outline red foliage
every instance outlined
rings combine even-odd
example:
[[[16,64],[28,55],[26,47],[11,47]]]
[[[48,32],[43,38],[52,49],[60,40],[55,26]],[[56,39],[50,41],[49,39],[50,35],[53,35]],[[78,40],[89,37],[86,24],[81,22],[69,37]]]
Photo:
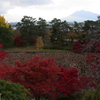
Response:
[[[88,42],[84,42],[78,41],[79,42],[75,42],[75,44],[73,46],[73,51],[79,53],[83,52],[87,47],[88,49],[86,50],[96,52],[100,52],[100,41],[96,41],[95,43]]]
[[[44,94],[48,94],[50,97],[48,98],[52,98],[56,97],[57,94],[60,93],[63,95],[65,95],[77,92],[78,91],[82,91],[80,90],[86,89],[90,86],[91,87],[95,87],[95,85],[92,80],[92,78],[88,77],[87,77],[84,75],[80,77],[78,75],[78,70],[75,68],[68,69],[66,68],[56,66],[54,58],[43,59],[39,57],[34,57],[34,59],[29,60],[31,61],[26,61],[23,63],[22,63],[19,61],[15,62],[17,66],[15,66],[13,67],[6,63],[1,66],[0,64],[0,68],[1,70],[0,73],[1,78],[8,80],[15,83],[19,83],[23,85],[27,88],[29,88],[31,93],[33,94],[35,98],[37,98]]]
[[[17,36],[14,40],[14,44],[17,46],[22,46],[26,44],[23,42],[21,42],[21,38],[22,40],[21,36]]]
[[[4,62],[4,59],[7,57],[11,57],[7,54],[9,53],[7,53],[2,50],[0,50],[0,78],[4,79],[4,78],[8,77],[6,76],[7,70],[10,68],[6,69],[8,65],[8,64]],[[2,47],[2,44],[0,44],[0,47]]]
[[[17,36],[14,40],[14,44],[17,46],[21,46],[25,45],[25,43],[20,41],[22,40],[22,37],[21,36]],[[36,40],[32,39],[31,38],[29,42],[32,43],[36,43]]]
[[[8,53],[4,52],[5,51],[0,50],[0,61],[2,61],[6,58],[4,57],[9,57]]]
[[[78,85],[78,70],[75,68],[68,69],[66,68],[61,67],[61,71],[62,73],[59,78],[58,80],[59,84],[58,87],[58,91],[62,93],[64,95],[73,93],[80,90],[80,87]]]
[[[32,43],[36,43],[36,40],[32,39],[30,39],[31,44]]]
[[[100,76],[100,53],[96,54],[98,55],[94,54],[88,54],[87,57],[87,64],[91,66],[91,68],[90,73],[96,77]],[[100,77],[97,82],[98,83],[100,83]]]
[[[100,41],[96,41],[94,44],[94,51],[99,52],[100,52]]]
[[[11,75],[12,70],[13,72],[14,67],[12,67],[12,65],[7,64],[9,63],[3,62],[1,63],[0,64],[0,79],[3,79],[7,81],[11,81],[11,76],[10,78]]]
[[[88,89],[88,87],[94,87],[95,89],[96,85],[92,80],[94,78],[92,76],[88,76],[88,77],[85,75],[80,76],[79,78],[78,73],[78,72],[77,68],[73,68],[69,69],[61,67],[61,71],[62,73],[59,78],[58,81],[59,83],[58,88],[58,92],[63,93],[61,94],[65,95],[77,92],[78,91],[80,91],[84,89]]]
[[[2,50],[0,50],[0,63],[2,61],[7,57],[9,57],[8,53],[7,53]],[[0,47],[2,47],[2,44],[0,44]]]
[[[0,47],[2,47],[2,44],[0,44]]]
[[[85,46],[83,42],[79,41],[77,43],[76,41],[74,45],[73,46],[73,51],[79,53],[83,51],[84,50],[84,46]]]
[[[34,94],[35,99],[36,98],[43,94],[52,94],[52,97],[56,95],[54,95],[56,92],[57,87],[56,89],[58,83],[57,82],[58,75],[60,71],[60,68],[57,66],[56,66],[54,58],[44,59],[39,58],[41,57],[34,57],[34,59],[29,60],[31,61],[26,61],[23,63],[19,62],[21,61],[14,62],[18,65],[11,71],[10,72],[9,78],[12,82],[17,83],[19,83],[23,85],[27,88],[29,88],[31,93]]]

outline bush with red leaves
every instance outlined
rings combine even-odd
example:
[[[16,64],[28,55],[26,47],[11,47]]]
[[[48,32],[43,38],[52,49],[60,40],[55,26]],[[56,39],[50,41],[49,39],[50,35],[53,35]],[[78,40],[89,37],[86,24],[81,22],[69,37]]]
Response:
[[[36,40],[34,39],[30,39],[31,44],[32,43],[36,43]]]
[[[2,44],[0,44],[0,47],[2,47]]]
[[[17,46],[24,46],[26,44],[20,40],[22,40],[22,37],[21,36],[17,36],[14,40],[14,45]],[[30,44],[33,44],[34,43],[35,45],[36,41],[37,40],[31,39],[30,38],[30,42],[29,40]]]
[[[84,42],[79,41],[75,42],[75,44],[73,46],[73,51],[79,53],[80,53],[84,50],[85,44],[84,46]]]
[[[75,44],[73,46],[73,51],[77,53],[81,53],[85,51],[86,51],[89,52],[87,51],[94,52],[100,52],[100,41],[96,41],[95,43],[89,42],[85,42],[77,41],[79,42],[75,42]]]
[[[0,50],[0,63],[2,61],[7,57],[9,57],[8,53],[7,53],[2,50]],[[2,47],[2,44],[0,44],[0,47]]]
[[[94,51],[96,52],[100,52],[100,41],[96,41],[94,44]]]
[[[58,92],[59,92],[65,96],[67,95],[65,94],[70,94],[78,92],[83,90],[86,89],[93,87],[96,88],[96,84],[92,81],[93,79],[93,77],[91,76],[86,76],[85,74],[80,76],[79,77],[77,68],[73,68],[69,69],[65,68],[62,67],[61,69],[61,73],[62,73],[58,79],[58,84],[59,82],[58,88]]]
[[[21,42],[21,38],[22,40],[21,36],[17,36],[14,40],[14,45],[17,46],[22,46],[26,44],[23,42]]]
[[[98,84],[100,84],[100,53],[96,54],[88,54],[86,60],[87,58],[87,64],[90,65],[91,69],[90,72],[93,76],[94,74],[94,78],[95,77]]]

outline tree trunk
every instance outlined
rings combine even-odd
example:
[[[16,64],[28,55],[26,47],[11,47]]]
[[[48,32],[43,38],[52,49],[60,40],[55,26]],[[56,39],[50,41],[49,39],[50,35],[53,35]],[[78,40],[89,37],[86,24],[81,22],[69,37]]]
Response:
[[[35,100],[40,100],[40,96],[38,97],[36,97]]]

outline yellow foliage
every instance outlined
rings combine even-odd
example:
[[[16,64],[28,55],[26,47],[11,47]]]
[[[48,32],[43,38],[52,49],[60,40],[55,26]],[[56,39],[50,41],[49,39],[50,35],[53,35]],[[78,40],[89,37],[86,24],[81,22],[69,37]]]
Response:
[[[8,23],[7,22],[4,17],[5,16],[0,16],[0,27],[4,27],[9,28],[11,25]]]
[[[38,37],[37,40],[36,45],[37,49],[42,49],[44,45],[42,37]]]
[[[79,36],[77,35],[72,31],[68,34],[72,37],[74,37]]]

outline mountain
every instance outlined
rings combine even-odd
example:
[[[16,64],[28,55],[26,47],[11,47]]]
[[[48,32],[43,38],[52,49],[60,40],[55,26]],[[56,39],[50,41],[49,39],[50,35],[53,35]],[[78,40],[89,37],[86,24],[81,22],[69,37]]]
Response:
[[[64,20],[72,22],[75,21],[80,22],[84,22],[86,20],[95,20],[93,21],[99,20],[97,18],[98,14],[88,11],[82,10],[78,11],[77,11],[72,14],[71,15],[61,19]]]
[[[10,22],[11,25],[14,26],[19,22]]]

